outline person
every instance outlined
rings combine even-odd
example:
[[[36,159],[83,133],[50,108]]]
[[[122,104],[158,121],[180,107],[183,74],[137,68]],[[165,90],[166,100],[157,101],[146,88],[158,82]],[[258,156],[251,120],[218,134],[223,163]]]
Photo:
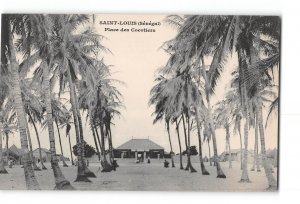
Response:
[[[39,158],[37,161],[38,168],[39,167],[41,170],[42,168],[42,162]]]
[[[89,160],[87,160],[86,163],[87,167],[89,167]]]
[[[76,159],[74,161],[76,167],[78,164],[78,160]]]
[[[167,168],[169,167],[169,163],[166,159],[164,162],[164,167]]]
[[[9,168],[12,168],[13,164],[12,158],[10,158],[8,162]]]
[[[147,163],[151,163],[150,158],[150,156],[148,156],[148,160]]]

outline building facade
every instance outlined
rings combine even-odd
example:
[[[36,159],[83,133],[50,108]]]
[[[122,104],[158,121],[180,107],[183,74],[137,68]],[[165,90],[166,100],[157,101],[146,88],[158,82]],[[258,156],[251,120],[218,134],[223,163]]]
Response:
[[[147,157],[153,158],[157,158],[159,159],[164,157],[164,148],[159,145],[148,139],[131,139],[118,147],[114,150],[114,154],[115,158],[133,158],[137,159],[142,157],[144,159],[149,158]]]

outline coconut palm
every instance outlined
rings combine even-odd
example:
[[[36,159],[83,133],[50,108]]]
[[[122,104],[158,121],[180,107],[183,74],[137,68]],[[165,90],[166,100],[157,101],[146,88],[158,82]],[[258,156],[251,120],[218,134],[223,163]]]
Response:
[[[175,121],[176,127],[176,131],[178,139],[179,150],[180,164],[180,168],[181,170],[185,168],[183,168],[182,157],[182,148],[181,144],[180,133],[179,134],[180,130],[179,128],[180,120],[178,121],[176,117]]]
[[[245,120],[244,129],[244,144],[245,148],[243,160],[243,170],[241,182],[249,182],[247,170],[247,161],[248,135],[249,125],[251,118],[248,117],[251,112],[249,111],[251,105],[249,102],[251,93],[259,83],[261,76],[269,75],[266,70],[274,66],[279,59],[278,44],[280,37],[280,19],[276,17],[248,16],[188,16],[182,24],[176,37],[172,42],[173,44],[167,48],[167,52],[178,53],[169,58],[169,64],[175,64],[181,70],[187,69],[191,63],[202,66],[202,70],[206,70],[200,73],[204,79],[205,83],[206,100],[209,112],[211,112],[209,97],[213,91],[225,63],[230,53],[236,52],[238,57],[239,89],[242,108],[242,114]],[[213,121],[209,119],[209,123],[212,134],[212,138],[214,146],[215,157],[217,157],[214,127]],[[209,55],[213,58],[209,69],[205,68],[203,57]],[[259,53],[263,53],[266,55],[265,59],[254,62],[255,56]],[[224,176],[217,163],[218,173],[224,178]],[[171,72],[174,66],[170,66],[167,71]],[[253,67],[250,72],[250,67]]]
[[[111,130],[111,124],[114,117],[121,114],[118,110],[119,107],[122,107],[121,98],[121,94],[114,85],[114,83],[123,83],[119,81],[109,78],[111,74],[108,66],[103,63],[103,61],[94,61],[94,67],[86,71],[85,78],[78,83],[78,88],[80,91],[79,95],[79,99],[80,109],[87,110],[89,119],[89,125],[92,131],[94,139],[95,145],[97,151],[99,145],[101,151],[102,159],[100,157],[102,167],[104,172],[111,171],[112,167],[114,169],[116,167],[112,166],[114,157],[113,154],[113,148]],[[105,142],[105,138],[109,139],[108,140],[109,153],[109,157],[110,165],[107,161],[106,156]],[[100,127],[101,141],[98,134],[97,127]],[[97,152],[99,157],[101,155]]]
[[[0,174],[6,174],[8,173],[6,169],[5,169],[3,157],[2,144],[2,110],[0,113]],[[8,153],[8,148],[7,151]]]
[[[63,164],[64,167],[68,167],[68,166],[65,161],[62,144],[61,139],[60,129],[59,125],[63,125],[64,124],[69,113],[67,109],[62,103],[59,99],[52,95],[52,105],[51,103],[52,108],[54,121],[56,126],[57,132],[59,139],[60,148],[61,152],[61,156]]]
[[[216,104],[216,108],[214,111],[215,119],[216,123],[216,127],[221,127],[225,128],[226,134],[226,153],[230,154],[229,155],[228,160],[229,158],[229,168],[232,168],[231,148],[230,145],[230,130],[229,130],[231,122],[230,113],[231,115],[231,109],[227,107],[230,107],[230,104],[226,104],[232,101],[224,100],[220,102]]]
[[[200,112],[198,107],[196,107],[195,110],[196,123],[197,129],[198,138],[199,150],[199,154],[200,164],[201,170],[203,175],[209,175],[209,173],[206,169],[204,163],[202,153],[202,138],[201,134],[202,130],[202,125],[200,121],[201,120],[200,117]]]
[[[28,59],[24,64],[24,70],[20,70],[26,74],[31,68],[30,64],[31,65],[36,63],[39,59],[40,63],[37,69],[34,73],[33,83],[37,83],[42,84],[37,79],[42,79],[44,98],[43,96],[47,114],[46,121],[47,119],[49,137],[51,157],[51,164],[55,178],[56,189],[73,189],[69,181],[66,180],[59,166],[56,154],[54,132],[51,103],[51,94],[49,78],[51,68],[53,68],[53,57],[54,48],[50,30],[53,29],[53,25],[49,19],[50,17],[46,15],[25,15],[23,18],[23,23],[18,25],[17,29],[20,35],[22,33],[22,38],[18,42],[18,47],[20,52],[24,54],[24,58]],[[30,27],[36,29],[27,29]],[[32,61],[35,63],[27,63]],[[36,52],[32,52],[33,49]],[[38,69],[41,72],[37,72]],[[30,60],[33,58],[35,60]]]
[[[2,15],[2,29],[4,30],[5,36],[2,36],[3,45],[2,46],[3,49],[7,48],[9,49],[3,52],[8,54],[7,60],[1,58],[3,64],[7,66],[11,72],[12,85],[13,89],[12,90],[14,98],[14,104],[17,114],[19,133],[20,133],[21,147],[25,154],[24,155],[22,160],[23,162],[24,170],[26,185],[28,189],[40,189],[32,168],[30,156],[28,148],[27,137],[27,131],[25,113],[22,99],[20,82],[19,73],[19,65],[17,61],[16,54],[15,46],[13,41],[14,35],[14,31],[17,31],[16,26],[23,21],[23,15]]]
[[[101,50],[107,50],[99,43],[102,37],[96,34],[89,28],[78,34],[73,33],[78,27],[88,22],[89,18],[87,15],[55,15],[54,20],[55,28],[57,32],[54,33],[55,38],[60,39],[55,42],[59,47],[54,54],[54,60],[57,66],[60,83],[60,91],[64,90],[64,83],[68,84],[70,92],[70,99],[74,121],[77,144],[81,144],[78,149],[78,159],[79,163],[78,168],[78,176],[76,181],[89,181],[85,177],[95,177],[95,174],[88,169],[85,165],[84,158],[83,144],[83,129],[81,116],[79,108],[78,99],[75,83],[77,79],[78,75],[80,75],[84,78],[86,73],[85,71],[91,68],[95,59],[90,56],[92,54],[97,55],[97,52]]]
[[[150,93],[151,97],[148,105],[155,104],[155,110],[154,114],[156,115],[154,122],[156,122],[160,120],[164,117],[166,121],[172,120],[174,121],[181,116],[182,118],[182,123],[185,137],[185,141],[187,153],[187,165],[186,170],[191,170],[191,172],[196,172],[191,163],[190,156],[190,141],[191,125],[192,115],[190,109],[192,109],[195,103],[197,103],[198,98],[199,94],[194,94],[198,92],[198,87],[189,80],[189,76],[185,73],[178,73],[178,75],[173,78],[168,79],[162,76],[158,77],[156,80],[158,83],[152,88]]]

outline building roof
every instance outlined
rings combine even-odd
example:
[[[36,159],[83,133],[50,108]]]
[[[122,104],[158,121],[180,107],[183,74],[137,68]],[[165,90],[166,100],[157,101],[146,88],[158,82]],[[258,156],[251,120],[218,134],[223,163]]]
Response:
[[[159,145],[148,139],[132,139],[128,141],[116,148],[118,150],[122,150],[126,149],[127,150],[129,149],[135,151],[140,151],[157,150],[164,150],[164,148]]]
[[[42,151],[46,153],[50,153],[49,154],[51,153],[50,150],[49,150],[45,148],[41,148],[41,152]],[[39,151],[39,148],[35,148],[37,149],[33,150],[33,152],[38,151]]]
[[[24,155],[24,151],[20,148],[16,147],[14,144],[7,150],[9,150],[9,154],[13,154],[17,156],[21,156]],[[6,148],[3,148],[2,151],[3,153],[6,152]]]

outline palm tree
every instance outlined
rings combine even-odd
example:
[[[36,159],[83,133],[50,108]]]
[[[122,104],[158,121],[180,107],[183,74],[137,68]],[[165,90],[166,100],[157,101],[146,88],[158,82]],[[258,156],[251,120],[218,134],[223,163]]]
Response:
[[[189,83],[188,76],[184,73],[182,73],[172,78],[168,79],[162,76],[158,77],[156,80],[158,83],[152,88],[150,93],[151,97],[149,103],[149,105],[155,104],[155,110],[154,114],[156,115],[154,122],[160,121],[164,117],[166,122],[170,120],[174,121],[180,116],[182,117],[182,121],[185,139],[186,148],[187,154],[187,165],[186,170],[191,170],[191,172],[196,172],[191,163],[190,156],[190,139],[191,121],[190,123],[191,116],[190,109],[196,100],[195,96],[191,96],[199,89],[194,85]]]
[[[180,119],[178,123],[177,119],[176,117],[175,121],[176,127],[176,131],[178,138],[179,149],[180,163],[180,168],[181,170],[185,168],[183,168],[182,157],[182,149],[180,135],[179,127]]]
[[[122,107],[121,94],[114,85],[115,83],[124,84],[119,81],[114,79],[110,79],[111,74],[110,71],[109,66],[105,65],[101,59],[101,61],[93,60],[93,68],[86,70],[85,77],[77,84],[79,92],[79,107],[83,110],[87,110],[88,115],[89,119],[89,125],[92,131],[94,139],[96,149],[99,157],[100,155],[97,149],[101,149],[101,155],[102,159],[99,158],[101,164],[104,172],[108,172],[115,168],[113,160],[114,159],[113,152],[113,147],[111,131],[111,127],[112,121],[114,117],[120,115],[118,108]],[[108,162],[106,156],[105,142],[105,138],[107,138],[109,151],[108,150],[110,165]],[[98,127],[100,128],[101,140],[100,140],[97,128]]]
[[[35,70],[34,74],[33,83],[40,83],[42,77],[42,84],[44,96],[44,101],[46,108],[47,117],[46,118],[49,136],[50,147],[51,157],[51,165],[55,177],[56,189],[67,189],[69,190],[74,189],[71,185],[69,181],[66,180],[58,164],[58,159],[56,153],[53,120],[51,102],[50,76],[49,72],[50,73],[53,68],[54,64],[53,55],[55,52],[55,48],[53,40],[52,31],[54,28],[51,16],[45,15],[38,15],[34,16],[30,15],[33,20],[29,23],[33,23],[44,26],[39,27],[39,32],[27,32],[28,29],[22,32],[28,35],[24,37],[20,45],[24,44],[23,52],[29,52],[33,48],[37,50],[38,57],[41,61],[40,66]],[[29,41],[33,43],[26,42],[27,38],[32,38],[30,37],[34,36],[35,41]],[[27,48],[26,45],[30,45]]]
[[[202,136],[201,138],[202,127],[200,122],[200,118],[199,113],[200,112],[198,107],[195,108],[195,113],[197,129],[198,138],[199,150],[200,168],[201,166],[202,175],[209,175],[209,173],[206,169],[203,161],[202,150]]]
[[[68,166],[65,161],[62,144],[61,141],[61,137],[59,123],[60,125],[64,124],[64,123],[66,119],[67,114],[68,116],[68,111],[66,107],[62,104],[60,100],[54,96],[52,96],[52,105],[51,103],[53,113],[54,121],[55,122],[58,135],[59,139],[60,148],[61,152],[61,156],[63,164],[63,167],[68,167]]]
[[[38,130],[36,126],[36,124],[35,120],[38,120],[41,124],[42,118],[42,116],[36,116],[35,114],[36,119],[34,119],[32,115],[30,114],[32,113],[28,113],[29,119],[29,123],[30,121],[33,126],[35,131],[35,132],[38,144],[39,152],[39,158],[41,163],[42,169],[46,170],[47,168],[45,167],[42,155],[41,148],[40,138]],[[38,118],[40,119],[37,119]]]
[[[6,174],[8,173],[6,169],[5,169],[3,157],[2,146],[2,110],[0,113],[0,174]],[[8,148],[7,151],[8,153]]]
[[[16,127],[13,123],[13,118],[12,121],[10,117],[6,115],[6,116],[3,117],[2,122],[2,130],[5,136],[6,146],[5,144],[6,150],[6,159],[8,162],[9,158],[9,144],[8,146],[9,142],[9,135],[13,133],[15,131]]]
[[[216,104],[216,108],[214,112],[216,124],[217,127],[224,127],[226,132],[226,153],[230,154],[229,155],[228,160],[229,158],[229,168],[232,168],[231,148],[230,145],[230,130],[229,130],[231,122],[231,117],[230,119],[231,112],[231,108],[229,108],[231,104],[232,104],[230,100],[226,100],[226,99]]]
[[[175,166],[174,161],[174,157],[173,159],[174,155],[174,152],[173,151],[171,139],[170,130],[170,122],[167,118],[166,121],[166,123],[167,131],[169,139],[170,148],[171,152],[170,151],[172,164],[173,169]]]
[[[66,129],[66,137],[68,137],[69,145],[70,152],[71,158],[71,163],[73,167],[75,164],[74,165],[73,154],[71,141],[70,134],[71,125],[68,123],[67,122]]]
[[[203,135],[203,139],[204,143],[205,141],[207,142],[209,157],[210,166],[212,166],[211,150],[210,145],[211,135],[211,131],[210,131],[207,123],[204,118],[204,124]]]
[[[32,190],[36,189],[40,189],[32,168],[30,156],[28,149],[27,136],[27,132],[25,114],[21,93],[19,73],[19,65],[16,59],[16,52],[15,47],[13,41],[13,34],[14,29],[13,28],[17,23],[22,22],[22,15],[2,15],[2,28],[6,36],[2,36],[3,43],[2,48],[5,45],[9,45],[5,48],[9,48],[6,53],[8,53],[8,60],[6,61],[1,58],[6,65],[10,68],[11,72],[13,89],[12,90],[14,98],[14,105],[17,113],[19,133],[20,133],[21,147],[25,154],[24,155],[22,160],[23,162],[25,178],[27,188]],[[9,64],[6,63],[9,61]]]
[[[76,137],[76,140],[79,146],[78,151],[79,154],[78,159],[79,163],[78,168],[78,179],[75,181],[88,181],[85,177],[95,177],[95,174],[86,167],[84,160],[83,141],[84,142],[82,120],[81,118],[75,84],[79,73],[84,79],[86,75],[85,71],[92,68],[92,64],[95,59],[90,56],[91,54],[96,55],[98,51],[107,50],[100,43],[102,36],[97,35],[90,29],[85,30],[79,34],[74,34],[74,31],[81,25],[88,22],[89,18],[87,15],[55,15],[54,18],[56,28],[56,32],[54,34],[55,38],[60,39],[56,41],[57,45],[61,45],[54,55],[54,59],[59,70],[59,75],[60,81],[69,85],[70,93],[70,99],[74,121]],[[60,84],[60,90],[64,90],[64,85]]]

